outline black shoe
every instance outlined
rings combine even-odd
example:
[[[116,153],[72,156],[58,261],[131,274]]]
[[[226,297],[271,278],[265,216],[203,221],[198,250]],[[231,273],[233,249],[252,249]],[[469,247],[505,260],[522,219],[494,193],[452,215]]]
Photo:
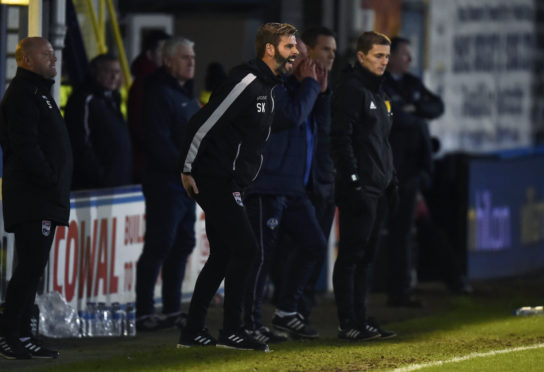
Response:
[[[214,346],[217,344],[217,340],[212,336],[209,333],[207,328],[203,328],[202,330],[196,333],[187,332],[184,328],[181,332],[179,342],[177,345],[177,348],[188,348],[194,346]]]
[[[342,339],[363,341],[367,341],[375,339],[382,337],[375,329],[370,329],[369,327],[363,326],[351,325],[347,325],[343,327],[339,327],[338,332],[338,337]]]
[[[421,308],[423,307],[423,303],[419,299],[415,298],[412,296],[390,296],[387,301],[387,306],[392,307],[402,307],[417,308]]]
[[[8,337],[0,337],[0,354],[3,358],[12,360],[15,359],[31,359],[32,355],[24,346],[18,338]]]
[[[369,318],[365,324],[365,327],[371,331],[373,331],[379,333],[381,338],[384,339],[392,338],[397,336],[396,332],[389,330],[383,329],[374,318]]]
[[[59,351],[49,349],[43,346],[40,342],[35,339],[30,337],[21,342],[26,349],[32,356],[32,358],[47,359],[57,359],[60,355]]]
[[[136,330],[142,332],[155,331],[173,326],[174,325],[167,322],[167,317],[164,315],[150,314],[152,315],[146,315],[136,318]]]
[[[270,330],[268,327],[263,326],[251,332],[254,339],[261,342],[266,344],[271,343],[279,343],[284,342],[288,340],[287,336],[276,331]]]
[[[164,322],[165,328],[168,327],[174,327],[174,326],[180,329],[186,328],[185,327],[187,323],[187,314],[183,313],[184,312],[179,312],[164,314],[163,313],[164,319],[159,321]]]
[[[272,325],[278,330],[288,332],[295,337],[311,339],[318,338],[320,334],[308,324],[305,321],[303,316],[297,313],[293,315],[280,317],[281,316],[275,315],[272,319]]]
[[[226,332],[220,331],[219,339],[216,346],[218,347],[234,349],[243,350],[253,350],[260,351],[269,352],[269,348],[268,345],[257,340],[249,333],[243,329],[232,332]]]

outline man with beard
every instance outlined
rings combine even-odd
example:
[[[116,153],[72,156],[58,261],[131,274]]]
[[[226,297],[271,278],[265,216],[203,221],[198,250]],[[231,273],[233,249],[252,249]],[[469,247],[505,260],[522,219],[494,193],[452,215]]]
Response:
[[[297,306],[304,288],[317,262],[321,262],[327,244],[312,205],[306,193],[306,187],[310,179],[310,174],[315,146],[315,135],[320,116],[319,109],[329,105],[330,94],[319,94],[326,90],[326,72],[311,59],[306,58],[306,48],[299,39],[296,46],[300,53],[295,62],[294,75],[285,78],[285,84],[274,88],[274,98],[277,109],[273,122],[293,128],[272,134],[265,148],[263,165],[259,176],[246,190],[244,201],[259,247],[257,264],[252,273],[246,301],[246,327],[253,332],[256,338],[265,342],[284,342],[286,338],[271,331],[263,325],[261,311],[264,289],[269,269],[278,249],[278,239],[280,234],[289,236],[294,242],[293,262],[284,273],[283,284],[278,290],[280,294],[279,301],[272,323],[279,330],[289,332],[298,337],[309,338],[318,337],[318,333],[307,324],[297,311]]]
[[[242,311],[250,269],[253,265],[257,250],[257,243],[249,222],[242,199],[242,194],[247,186],[257,177],[262,163],[264,145],[270,134],[274,111],[274,99],[272,95],[275,85],[281,82],[280,75],[290,72],[297,53],[295,35],[296,29],[289,24],[267,23],[260,27],[256,36],[257,59],[233,69],[225,82],[212,95],[207,105],[194,115],[188,123],[186,140],[181,151],[182,183],[188,194],[194,198],[206,213],[206,231],[210,246],[210,255],[196,282],[189,310],[186,326],[182,329],[178,347],[204,346],[215,345],[233,349],[268,351],[268,345],[257,341],[243,329]],[[208,307],[223,279],[225,279],[224,313],[223,326],[217,341],[209,333],[205,326]]]

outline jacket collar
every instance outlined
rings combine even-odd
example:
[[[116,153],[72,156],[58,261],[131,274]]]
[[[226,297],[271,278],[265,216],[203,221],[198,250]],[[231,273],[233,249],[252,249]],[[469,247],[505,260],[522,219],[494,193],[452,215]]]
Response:
[[[157,80],[163,82],[169,86],[173,89],[180,91],[186,95],[192,98],[194,95],[194,80],[192,79],[187,81],[183,86],[179,84],[178,80],[177,80],[166,70],[164,66],[162,66],[155,71],[154,76]]]
[[[51,88],[55,81],[51,79],[44,78],[44,77],[29,70],[25,69],[21,67],[17,67],[16,76],[29,81],[36,85],[40,88],[50,93]]]
[[[283,81],[281,77],[274,74],[267,64],[263,62],[260,58],[250,61],[248,64],[258,70],[260,78],[265,82],[271,84],[282,84]]]
[[[367,69],[360,64],[361,63],[356,62],[354,67],[355,72],[362,80],[366,87],[368,87],[371,91],[376,92],[380,90],[380,87],[383,80],[383,75],[379,76],[372,73]]]

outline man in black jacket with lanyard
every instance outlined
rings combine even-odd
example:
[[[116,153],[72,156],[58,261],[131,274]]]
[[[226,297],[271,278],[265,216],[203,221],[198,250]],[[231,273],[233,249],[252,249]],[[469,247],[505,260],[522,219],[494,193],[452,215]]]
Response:
[[[15,248],[18,262],[7,289],[4,313],[0,329],[0,355],[7,359],[56,358],[60,353],[43,347],[31,335],[30,320],[39,281],[46,266],[56,227],[60,225],[68,225],[70,209],[69,195],[72,172],[72,150],[64,121],[50,91],[54,82],[56,58],[52,46],[46,39],[39,37],[24,38],[18,45],[15,54],[18,67],[16,74],[4,96],[0,108],[0,141],[4,155],[4,169],[2,190],[4,225],[6,231],[15,233]]]
[[[267,23],[258,30],[256,40],[257,59],[233,69],[225,83],[213,93],[208,104],[201,109],[188,123],[187,138],[181,151],[182,183],[189,195],[195,198],[206,214],[206,231],[210,246],[210,255],[196,282],[188,314],[187,324],[181,333],[179,346],[210,345],[239,349],[268,351],[268,345],[259,342],[243,330],[242,312],[247,282],[257,251],[257,244],[242,201],[242,192],[257,176],[261,167],[264,145],[270,134],[274,108],[273,90],[275,85],[281,83],[279,76],[292,70],[292,64],[297,54],[295,35],[296,29],[289,24]],[[217,343],[204,326],[209,305],[223,278],[225,281],[224,316],[223,327]]]
[[[389,103],[383,93],[381,86],[382,78],[390,56],[390,39],[382,34],[370,31],[362,33],[357,42],[357,60],[354,68],[345,72],[335,89],[332,97],[331,152],[337,170],[335,195],[339,211],[339,221],[340,237],[338,254],[333,273],[333,284],[340,325],[338,336],[345,339],[358,340],[392,337],[395,333],[380,328],[375,321],[367,318],[366,309],[366,294],[368,287],[368,272],[378,246],[380,230],[388,207],[392,208],[398,196],[391,149],[388,139],[391,126],[391,113]]]

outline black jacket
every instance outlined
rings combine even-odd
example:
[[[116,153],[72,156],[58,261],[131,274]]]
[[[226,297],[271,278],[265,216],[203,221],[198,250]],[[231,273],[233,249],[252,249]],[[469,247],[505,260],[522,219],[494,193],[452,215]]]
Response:
[[[90,79],[86,83],[77,88],[70,97],[66,106],[65,119],[74,152],[74,161],[73,190],[127,185],[132,183],[132,163],[131,140],[128,128],[120,110],[120,94],[116,91],[108,91]]]
[[[25,69],[18,68],[16,75],[10,84],[2,100],[0,107],[0,141],[3,152],[3,183],[2,187],[4,222],[5,230],[11,232],[18,223],[45,220],[51,220],[61,225],[68,225],[70,209],[69,195],[72,175],[72,149],[63,119],[55,102],[50,93],[53,82]]]
[[[422,176],[429,179],[432,168],[432,153],[430,137],[427,120],[436,118],[442,115],[444,111],[444,105],[442,99],[425,88],[420,79],[409,73],[405,74],[399,79],[395,79],[390,73],[386,71],[383,86],[385,91],[391,99],[391,105],[394,116],[390,138],[396,169],[401,182]],[[406,112],[403,108],[407,105],[413,105],[416,110],[412,112]]]
[[[264,145],[270,134],[274,109],[273,88],[281,82],[261,59],[257,59],[233,69],[224,83],[214,91],[207,105],[194,115],[188,124],[188,135],[182,149],[180,161],[183,172],[206,177],[233,178],[240,187],[245,187],[257,177],[262,163]]]
[[[143,179],[152,181],[158,177],[164,180],[179,182],[180,178],[178,163],[183,142],[186,138],[186,128],[190,118],[199,110],[200,106],[193,94],[192,81],[188,81],[183,86],[163,68],[159,68],[144,81],[143,109],[143,120],[145,131],[144,139],[146,160],[146,173]]]
[[[331,127],[331,150],[336,169],[337,196],[341,198],[346,186],[354,186],[361,185],[366,192],[381,195],[394,179],[394,169],[391,149],[388,139],[391,126],[391,115],[389,104],[381,88],[382,77],[376,76],[356,62],[356,67],[346,70],[334,90],[332,98]]]

